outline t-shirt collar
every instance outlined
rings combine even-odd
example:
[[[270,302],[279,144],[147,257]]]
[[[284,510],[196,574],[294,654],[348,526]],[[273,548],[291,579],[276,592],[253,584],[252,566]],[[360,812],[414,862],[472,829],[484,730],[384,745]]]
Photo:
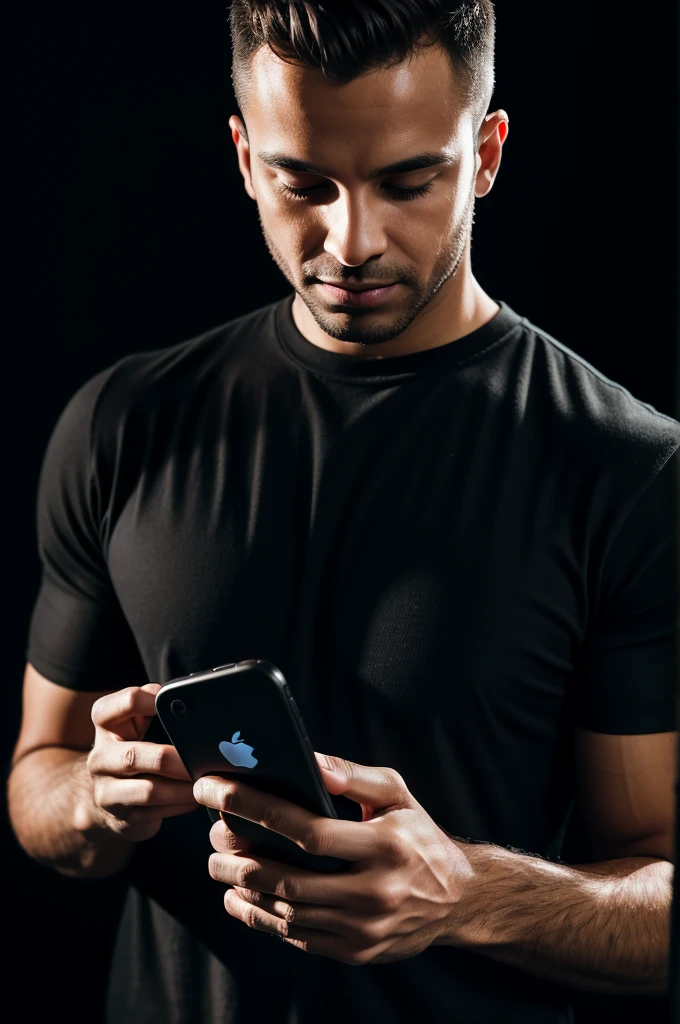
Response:
[[[279,343],[287,356],[300,366],[318,375],[350,382],[373,384],[396,383],[420,377],[430,372],[444,372],[464,365],[486,353],[490,347],[505,340],[522,321],[521,317],[504,302],[497,300],[500,310],[490,321],[467,335],[439,347],[407,354],[381,358],[371,357],[367,358],[327,351],[310,342],[299,330],[293,318],[292,307],[296,292],[293,292],[276,303],[275,322]]]

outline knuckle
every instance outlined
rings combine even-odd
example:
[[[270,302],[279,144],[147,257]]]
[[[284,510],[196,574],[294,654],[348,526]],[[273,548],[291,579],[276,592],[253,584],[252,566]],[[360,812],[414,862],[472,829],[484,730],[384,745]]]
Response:
[[[377,842],[377,846],[381,854],[388,860],[393,862],[401,859],[403,852],[403,847],[399,837],[392,834],[388,834],[379,836]]]
[[[245,924],[251,929],[255,929],[257,924],[257,915],[256,908],[252,905],[248,904],[243,911],[243,919]]]
[[[220,854],[214,853],[210,855],[208,862],[208,868],[210,876],[215,880],[220,880],[221,876],[221,873],[219,869],[220,863]]]
[[[382,769],[386,780],[393,788],[405,788],[405,783],[401,773],[390,767],[386,767]]]
[[[256,890],[248,889],[242,889],[239,895],[247,902],[256,906],[260,905],[262,901],[262,894]]]
[[[404,850],[412,847],[413,841],[412,834],[409,834],[404,830],[398,826],[394,826],[387,828],[383,827],[375,830],[377,834],[377,843],[382,853],[394,860],[398,860],[402,857]]]
[[[399,908],[403,901],[403,894],[400,886],[393,883],[388,883],[381,888],[378,898],[378,902],[380,907],[388,911],[395,911]]]
[[[387,886],[383,885],[379,888],[373,886],[367,887],[364,892],[358,895],[357,901],[364,911],[371,913],[380,913],[388,909],[388,902],[386,898]]]
[[[286,877],[277,882],[274,890],[275,895],[279,896],[286,900],[295,902],[297,900],[299,887],[297,880],[290,877]]]
[[[386,938],[390,930],[387,921],[383,918],[375,918],[363,924],[360,932],[364,941],[372,944],[376,944]]]
[[[312,827],[308,833],[303,838],[300,844],[305,851],[315,855],[322,855],[330,851],[333,845],[334,837],[332,830],[326,826],[321,826],[317,825]]]
[[[151,802],[153,798],[155,790],[152,780],[140,779],[136,787],[135,794],[136,799],[135,802],[143,806],[148,806]]]
[[[148,757],[147,755],[148,766],[147,770],[152,774],[165,774],[164,770],[167,758],[165,751],[162,746],[155,744],[149,744]]]
[[[105,695],[94,701],[91,710],[91,719],[93,724],[97,725],[106,720],[108,716],[108,708],[110,704],[110,695]]]
[[[140,687],[127,687],[119,691],[119,714],[132,714],[135,709],[137,696],[140,690]]]
[[[131,771],[135,769],[138,762],[138,752],[135,745],[131,745],[124,751],[124,766]]]
[[[172,766],[172,750],[162,745],[158,744],[154,746],[151,758],[151,766],[150,770],[154,773],[164,775],[170,775]]]
[[[237,879],[236,883],[240,888],[249,889],[256,879],[259,871],[259,865],[255,862],[251,861],[247,861],[240,866],[237,872]]]
[[[403,818],[398,818],[397,823],[392,830],[392,837],[394,845],[399,849],[403,849],[407,847],[412,847],[413,843],[413,830],[407,826]]]
[[[269,829],[276,832],[280,832],[283,822],[283,816],[279,808],[275,805],[268,805],[264,810],[262,816],[262,823]]]

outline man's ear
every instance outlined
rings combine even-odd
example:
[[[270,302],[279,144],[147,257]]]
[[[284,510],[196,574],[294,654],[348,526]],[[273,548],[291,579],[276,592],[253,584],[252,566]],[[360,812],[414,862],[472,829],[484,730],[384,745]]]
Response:
[[[507,113],[502,109],[486,115],[480,130],[476,159],[477,163],[477,173],[475,187],[475,198],[481,198],[489,193],[493,185],[500,166],[503,146],[507,138],[509,127],[509,121]]]
[[[249,142],[246,128],[244,123],[238,115],[233,115],[229,120],[232,138],[237,149],[239,167],[244,180],[245,187],[248,194],[252,199],[256,200],[256,194],[252,180]]]

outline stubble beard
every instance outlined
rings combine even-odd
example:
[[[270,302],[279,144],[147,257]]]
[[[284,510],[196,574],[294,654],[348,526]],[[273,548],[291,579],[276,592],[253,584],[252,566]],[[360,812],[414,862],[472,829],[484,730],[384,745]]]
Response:
[[[263,221],[258,207],[258,217],[265,242],[272,258],[284,276],[305,304],[319,327],[332,338],[354,344],[377,344],[391,340],[405,331],[424,307],[428,305],[448,280],[456,274],[463,260],[474,222],[474,186],[469,197],[465,216],[438,259],[425,289],[419,293],[411,293],[414,299],[388,324],[366,325],[363,314],[333,314],[318,306],[310,297],[310,293],[298,287],[287,263]]]

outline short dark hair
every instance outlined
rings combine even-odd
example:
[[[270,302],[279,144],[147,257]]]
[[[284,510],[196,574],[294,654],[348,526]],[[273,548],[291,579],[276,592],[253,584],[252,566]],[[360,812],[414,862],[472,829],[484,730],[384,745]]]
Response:
[[[464,94],[464,100],[474,107],[477,131],[487,111],[494,86],[494,50],[495,18],[492,0],[360,0],[231,0],[230,23],[232,46],[232,81],[237,104],[243,114],[251,78],[251,57],[262,45],[266,45],[284,61],[306,68],[320,69],[328,80],[347,83],[365,72],[397,66],[424,46],[438,45],[445,49]]]

